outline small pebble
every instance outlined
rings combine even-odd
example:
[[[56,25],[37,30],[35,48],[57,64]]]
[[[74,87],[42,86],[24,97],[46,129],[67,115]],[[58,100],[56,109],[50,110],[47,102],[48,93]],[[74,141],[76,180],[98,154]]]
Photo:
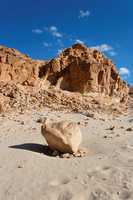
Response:
[[[23,166],[22,165],[18,165],[17,168],[23,168]]]
[[[20,121],[22,122],[19,124],[24,125],[24,121]]]
[[[43,119],[41,118],[39,118],[35,121],[38,123],[43,123]]]
[[[109,130],[114,130],[115,128],[115,126],[111,126],[111,127],[107,129]]]
[[[131,128],[127,128],[126,131],[133,131],[133,128],[129,127]]]

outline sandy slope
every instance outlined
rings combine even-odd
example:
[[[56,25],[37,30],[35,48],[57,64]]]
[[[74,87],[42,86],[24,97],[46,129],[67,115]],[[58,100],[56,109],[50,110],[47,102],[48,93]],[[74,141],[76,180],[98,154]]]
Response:
[[[47,110],[41,111],[28,111],[24,114],[8,114],[0,116],[0,185],[0,200],[71,200],[120,200],[133,199],[133,131],[128,131],[125,129],[133,127],[133,115],[131,111],[129,115],[123,116],[116,119],[108,118],[105,116],[100,119],[89,118],[81,114],[55,112],[51,112]],[[81,158],[74,158],[68,159],[53,157],[47,155],[44,146],[44,140],[40,133],[40,128],[41,124],[36,122],[37,119],[46,116],[55,119],[71,119],[74,121],[80,122],[80,126],[83,134],[83,146],[87,147],[88,151],[88,156]],[[116,127],[112,130],[108,129],[113,126]]]

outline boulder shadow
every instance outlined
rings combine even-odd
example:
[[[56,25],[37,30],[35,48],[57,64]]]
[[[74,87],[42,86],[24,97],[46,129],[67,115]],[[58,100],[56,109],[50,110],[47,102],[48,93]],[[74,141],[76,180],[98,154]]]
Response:
[[[9,147],[9,148],[18,149],[30,151],[38,153],[42,154],[41,153],[46,155],[49,156],[54,156],[52,155],[53,151],[46,145],[39,144],[33,143],[23,143],[25,144],[21,144],[10,146]]]

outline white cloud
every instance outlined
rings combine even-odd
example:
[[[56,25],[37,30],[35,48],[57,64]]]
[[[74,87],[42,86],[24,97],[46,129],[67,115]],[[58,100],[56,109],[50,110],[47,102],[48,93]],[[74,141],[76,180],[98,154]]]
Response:
[[[63,48],[64,46],[64,44],[61,38],[58,38],[56,42],[56,44],[60,46],[60,48]]]
[[[84,44],[84,42],[82,40],[78,39],[76,39],[75,42],[77,43]]]
[[[51,26],[49,27],[45,27],[44,30],[49,32],[51,35],[55,37],[60,38],[62,37],[62,34],[59,32],[57,27],[55,26]]]
[[[32,32],[38,34],[42,34],[44,32],[40,29],[33,29]]]
[[[107,44],[103,44],[99,45],[91,47],[91,48],[96,49],[99,51],[106,53],[107,53],[111,56],[116,56],[117,54],[112,46],[111,46]]]
[[[62,37],[62,34],[58,32],[52,32],[52,35],[59,38]]]
[[[58,53],[58,55],[62,53],[63,49],[58,49],[57,55]]]
[[[53,45],[51,43],[43,42],[43,46],[46,47],[51,47]]]
[[[80,10],[79,17],[80,18],[84,18],[89,16],[90,15],[90,11],[89,10],[83,11],[85,10]]]
[[[113,50],[109,52],[109,55],[112,56],[116,56],[118,54]]]
[[[109,45],[105,44],[100,44],[102,45],[99,45],[91,47],[91,48],[96,49],[102,52],[106,52],[114,50],[113,49],[113,47]]]
[[[119,70],[120,75],[123,75],[121,76],[125,75],[129,76],[130,72],[128,68],[124,67],[121,67]]]
[[[57,30],[58,30],[56,26],[53,26],[49,27],[49,30],[52,32],[57,32]]]

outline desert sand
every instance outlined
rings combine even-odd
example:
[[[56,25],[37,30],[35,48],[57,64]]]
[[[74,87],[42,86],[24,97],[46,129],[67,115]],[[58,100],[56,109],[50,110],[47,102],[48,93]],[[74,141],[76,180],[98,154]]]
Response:
[[[131,98],[129,108],[127,105],[129,90],[127,83],[121,79],[115,66],[111,60],[95,49],[89,48],[80,44],[76,44],[65,50],[56,58],[48,61],[42,61],[34,60],[14,49],[0,46],[0,127],[0,200],[102,200],[133,200],[133,102]],[[56,153],[49,150],[46,142],[41,133],[41,128],[44,117],[54,121],[70,120],[76,124],[77,130],[81,130],[83,139],[80,148],[84,148],[88,151],[84,156],[80,157],[70,156],[61,156]],[[51,124],[45,124],[43,134],[46,138],[46,129],[47,131],[47,141],[51,142],[51,147],[55,146],[55,140],[48,140],[51,136]],[[75,153],[78,147],[69,149],[69,153]],[[68,141],[70,141],[71,136],[76,134],[72,131]],[[57,133],[63,134],[63,130]],[[70,132],[66,129],[64,132]]]
[[[0,200],[37,200],[35,199],[44,200],[120,200],[133,199],[133,113],[130,106],[127,114],[116,117],[104,115],[100,117],[87,117],[84,115],[79,113],[50,111],[49,109],[44,109],[28,111],[28,110],[23,113],[6,113],[0,115],[0,150],[1,154],[0,159]],[[47,145],[41,134],[41,123],[38,122],[45,117],[58,120],[68,119],[78,123],[82,132],[83,138],[82,147],[86,147],[88,152],[85,157],[62,158],[49,155],[47,149]]]

